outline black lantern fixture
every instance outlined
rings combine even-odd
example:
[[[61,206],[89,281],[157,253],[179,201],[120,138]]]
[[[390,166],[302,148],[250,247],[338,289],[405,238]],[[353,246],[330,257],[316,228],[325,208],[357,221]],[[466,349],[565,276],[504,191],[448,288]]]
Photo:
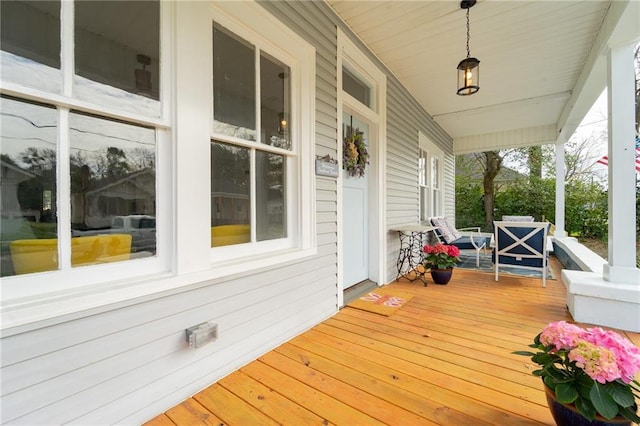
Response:
[[[476,4],[476,0],[462,0],[460,6],[462,9],[466,9],[466,31],[466,42],[467,56],[457,65],[458,75],[457,95],[464,96],[475,94],[479,89],[479,65],[480,61],[476,58],[470,56],[469,40],[470,38],[469,9]]]

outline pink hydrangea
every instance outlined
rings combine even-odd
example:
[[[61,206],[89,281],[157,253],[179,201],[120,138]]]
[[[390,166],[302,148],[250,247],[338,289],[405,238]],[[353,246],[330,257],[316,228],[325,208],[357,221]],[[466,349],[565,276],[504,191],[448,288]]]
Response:
[[[586,341],[580,341],[577,346],[569,352],[568,356],[569,360],[574,361],[577,367],[583,369],[586,374],[594,380],[602,384],[615,381],[620,377],[620,371],[614,355],[612,352],[605,348]]]
[[[605,330],[599,327],[596,327],[587,329],[584,338],[585,341],[606,349],[612,353],[617,365],[619,372],[619,378],[625,383],[630,383],[638,372],[640,372],[640,349],[635,346],[628,340],[613,331]]]
[[[569,350],[575,347],[585,334],[585,330],[573,324],[568,323],[565,321],[551,322],[544,328],[540,336],[540,342],[546,346],[553,345],[554,349],[552,352],[560,350]]]

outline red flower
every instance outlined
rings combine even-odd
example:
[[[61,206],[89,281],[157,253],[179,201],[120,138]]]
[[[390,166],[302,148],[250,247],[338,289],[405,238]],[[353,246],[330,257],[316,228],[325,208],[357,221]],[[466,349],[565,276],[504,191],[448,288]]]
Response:
[[[455,257],[457,257],[460,255],[460,251],[458,247],[451,245],[446,247],[448,247],[448,255]]]
[[[432,246],[426,244],[423,248],[423,252],[425,253],[423,264],[427,269],[446,269],[454,267],[456,264],[461,251],[455,246],[450,246],[439,243]]]

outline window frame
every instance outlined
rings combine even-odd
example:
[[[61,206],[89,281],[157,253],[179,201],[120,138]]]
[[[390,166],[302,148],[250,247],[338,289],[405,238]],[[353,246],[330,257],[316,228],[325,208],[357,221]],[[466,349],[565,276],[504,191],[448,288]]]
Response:
[[[419,159],[424,158],[424,186],[420,181],[420,170],[418,170],[418,193],[419,215],[420,221],[424,222],[433,217],[444,216],[444,192],[442,188],[443,184],[443,170],[444,152],[440,149],[421,132],[418,132],[418,167],[420,167]],[[433,167],[435,162],[437,162],[437,185],[434,184],[434,178]]]
[[[427,202],[430,191],[430,171],[428,165],[429,153],[424,148],[420,147],[418,153],[418,188],[419,192],[418,196],[419,208],[419,217],[421,222],[425,222],[428,221],[430,216],[429,211],[429,206]]]
[[[2,277],[2,303],[3,309],[28,301],[42,303],[59,299],[60,295],[78,292],[91,293],[99,292],[100,284],[117,281],[110,277],[118,277],[117,283],[151,274],[156,274],[168,271],[170,267],[169,252],[172,236],[170,230],[169,212],[172,198],[168,186],[169,180],[162,176],[171,173],[170,155],[171,147],[171,110],[172,95],[170,90],[171,34],[168,30],[171,26],[170,20],[172,9],[171,3],[160,1],[160,32],[159,36],[160,50],[160,116],[145,115],[110,106],[109,103],[91,102],[82,99],[75,94],[74,39],[74,2],[61,1],[60,25],[61,31],[60,66],[61,92],[53,92],[8,81],[0,80],[0,93],[16,100],[48,105],[56,109],[57,139],[57,231],[59,264],[57,270]],[[94,116],[100,119],[113,120],[155,129],[156,146],[156,201],[157,229],[162,230],[156,234],[156,256],[125,261],[75,267],[71,267],[71,226],[70,149],[69,116],[75,112]]]
[[[215,285],[269,268],[289,265],[317,254],[315,178],[315,127],[316,49],[256,2],[245,2],[161,2],[161,116],[148,117],[115,109],[5,81],[0,81],[0,93],[36,102],[57,104],[66,108],[151,127],[158,129],[156,169],[157,201],[157,242],[158,256],[119,264],[90,266],[76,269],[76,273],[64,287],[42,279],[43,273],[2,278],[2,292],[0,328],[6,336],[125,307],[207,286]],[[246,255],[228,260],[214,258],[210,244],[210,184],[202,179],[202,174],[209,170],[212,114],[211,83],[212,22],[214,18],[226,23],[227,28],[268,28],[273,45],[288,38],[297,40],[293,48],[303,59],[301,64],[298,127],[300,145],[298,191],[301,195],[297,204],[299,220],[296,229],[298,240],[295,248],[262,253],[251,257],[250,262]],[[64,44],[68,46],[74,44],[67,31]],[[59,273],[55,271],[45,276],[49,278]],[[67,4],[65,13],[72,18]],[[65,84],[73,84],[72,75]]]
[[[255,150],[285,156],[286,165],[286,205],[287,237],[278,239],[261,241],[255,241],[255,184],[251,189],[251,228],[252,242],[211,248],[211,263],[214,268],[241,262],[246,271],[246,256],[273,257],[274,263],[278,260],[275,256],[288,252],[300,251],[308,255],[316,251],[315,220],[315,178],[313,174],[315,145],[315,49],[297,34],[266,12],[261,14],[250,8],[251,3],[240,2],[233,5],[212,4],[211,33],[215,22],[254,47],[256,88],[256,142],[215,132],[213,106],[210,115],[210,142],[219,142],[250,149],[252,183],[255,178]],[[281,148],[262,143],[259,139],[260,111],[259,63],[262,52],[290,67],[290,102],[289,129],[291,149]],[[233,16],[242,16],[242,23]]]

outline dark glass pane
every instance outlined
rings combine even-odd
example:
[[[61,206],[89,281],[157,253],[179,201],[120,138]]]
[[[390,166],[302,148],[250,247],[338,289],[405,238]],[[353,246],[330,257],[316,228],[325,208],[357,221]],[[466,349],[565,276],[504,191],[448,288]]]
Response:
[[[286,162],[284,156],[264,152],[256,151],[256,225],[257,240],[260,241],[287,237],[286,220],[286,206],[285,179],[286,173],[285,166]]]
[[[70,169],[71,193],[72,261],[74,266],[123,260],[154,255],[156,251],[156,231],[155,226],[156,204],[156,181],[155,177],[156,149],[156,137],[154,129],[74,113],[70,115]]]
[[[250,158],[248,149],[217,142],[212,142],[211,147],[211,246],[213,247],[250,242],[250,214],[251,210],[250,201]]]
[[[261,99],[261,142],[270,145],[286,149],[291,149],[289,128],[290,106],[290,68],[273,58],[263,53],[261,54],[260,75]]]
[[[213,25],[213,64],[214,132],[247,140],[256,141],[256,126],[255,53],[253,46],[229,32],[218,24]]]
[[[344,68],[343,69],[343,90],[365,105],[371,108],[370,100],[371,88],[363,82],[351,72]]]
[[[1,177],[0,181],[1,207],[0,231],[1,239],[1,258],[0,271],[2,276],[14,275],[58,269],[56,181],[57,142],[57,114],[54,108],[19,101],[7,98],[0,98],[1,119],[0,124],[0,153]]]
[[[159,111],[159,104],[150,100],[159,100],[160,64],[160,1],[80,1],[75,3],[75,65],[76,69],[75,90],[78,96],[93,102],[107,103],[114,106],[148,114],[158,115]]]
[[[61,85],[60,68],[60,1],[8,1],[2,0],[0,4],[0,14],[1,54],[2,79],[34,87],[52,92],[60,92]]]

